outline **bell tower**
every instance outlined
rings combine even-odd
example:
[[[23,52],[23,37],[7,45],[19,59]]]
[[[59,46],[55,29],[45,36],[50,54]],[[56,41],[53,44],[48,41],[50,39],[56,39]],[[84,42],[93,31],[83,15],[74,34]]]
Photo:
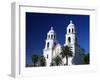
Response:
[[[64,46],[68,46],[72,48],[71,49],[73,53],[72,57],[70,59],[69,57],[68,64],[72,65],[70,64],[72,64],[72,59],[75,55],[75,50],[76,36],[75,27],[71,19],[70,22],[68,26],[67,27],[65,37],[65,42]]]
[[[51,28],[47,34],[46,44],[45,45],[45,49],[52,49],[54,45],[54,43],[56,39],[56,34],[53,29],[53,27],[51,27]]]
[[[51,27],[51,28],[47,34],[47,38],[45,42],[45,48],[43,50],[43,54],[46,60],[46,66],[50,66],[52,61],[52,58],[53,48],[56,44],[56,34],[54,30],[53,31],[53,27]]]

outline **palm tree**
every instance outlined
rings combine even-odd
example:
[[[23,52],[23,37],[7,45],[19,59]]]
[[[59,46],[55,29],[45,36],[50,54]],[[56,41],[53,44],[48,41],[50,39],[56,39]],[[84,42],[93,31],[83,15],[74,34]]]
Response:
[[[46,61],[44,56],[41,56],[40,59],[40,66],[45,66],[46,65]]]
[[[32,58],[33,66],[35,67],[38,60],[38,55],[34,54],[33,53]]]
[[[71,57],[73,53],[72,52],[70,47],[66,46],[65,45],[62,49],[62,50],[61,54],[64,59],[65,56],[66,60],[66,65],[68,65],[68,57]]]
[[[90,63],[90,59],[89,54],[90,53],[84,55],[84,64],[89,64]]]
[[[55,65],[57,65],[57,66],[61,64],[62,64],[62,58],[61,60],[60,56],[57,55],[53,60],[54,60]]]

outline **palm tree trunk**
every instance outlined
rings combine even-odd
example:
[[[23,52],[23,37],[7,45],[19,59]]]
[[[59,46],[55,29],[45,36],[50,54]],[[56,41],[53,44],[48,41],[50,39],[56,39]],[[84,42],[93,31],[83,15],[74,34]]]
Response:
[[[66,56],[66,65],[68,65],[68,56]]]

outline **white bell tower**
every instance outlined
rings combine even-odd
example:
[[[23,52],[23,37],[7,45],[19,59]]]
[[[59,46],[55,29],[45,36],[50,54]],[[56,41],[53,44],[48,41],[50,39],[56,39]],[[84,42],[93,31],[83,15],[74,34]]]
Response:
[[[46,66],[50,66],[52,61],[52,58],[53,48],[56,44],[56,34],[53,29],[53,27],[51,27],[51,28],[47,34],[47,38],[45,42],[45,48],[43,50],[43,54],[46,60]]]
[[[71,49],[73,53],[72,57],[69,57],[68,60],[68,65],[72,65],[72,60],[75,55],[75,50],[76,36],[75,27],[72,21],[73,20],[70,20],[70,24],[68,25],[66,31],[67,29],[67,32],[65,36],[65,42],[64,46],[68,46],[72,48]]]

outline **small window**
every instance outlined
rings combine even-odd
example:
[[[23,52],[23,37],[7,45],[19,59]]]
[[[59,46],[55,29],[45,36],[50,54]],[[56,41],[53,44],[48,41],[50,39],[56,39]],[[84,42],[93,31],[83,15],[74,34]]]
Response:
[[[69,28],[69,32],[70,34],[70,30]]]
[[[68,37],[68,42],[71,43],[71,39],[72,38]]]
[[[54,34],[54,38],[55,40],[55,36]]]
[[[73,27],[72,29],[72,34],[73,32]]]
[[[47,48],[49,48],[49,41],[47,44]]]
[[[50,39],[50,35],[48,35],[48,39]]]
[[[53,35],[51,35],[51,39],[53,39]]]

